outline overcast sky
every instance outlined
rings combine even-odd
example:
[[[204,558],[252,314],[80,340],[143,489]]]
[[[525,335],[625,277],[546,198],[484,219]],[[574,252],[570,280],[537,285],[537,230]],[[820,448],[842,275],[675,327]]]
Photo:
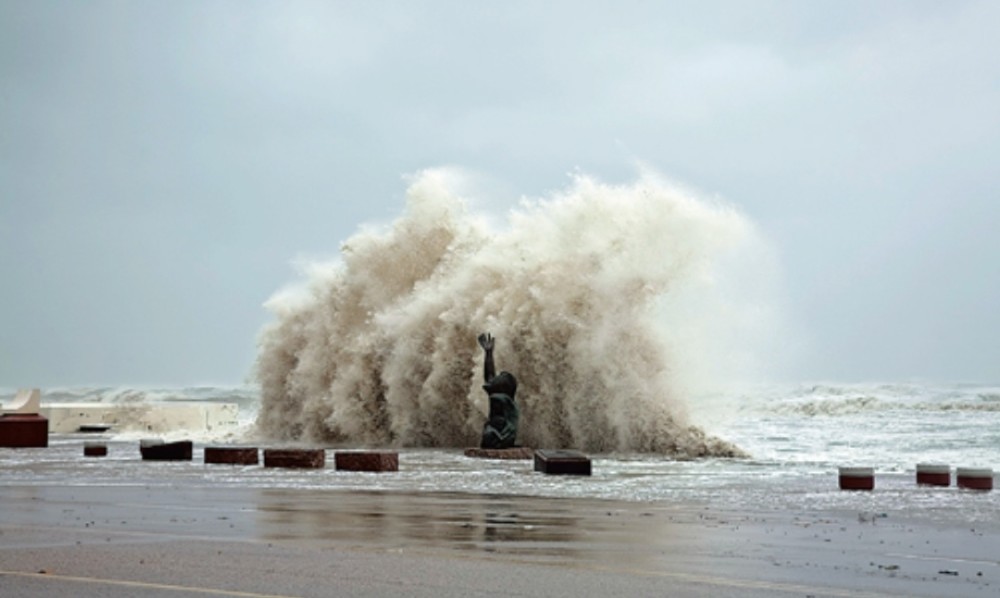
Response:
[[[361,223],[389,221],[401,212],[408,173],[451,164],[481,174],[486,202],[497,210],[566,186],[575,168],[614,184],[634,181],[637,162],[740,209],[772,244],[782,266],[782,306],[794,332],[797,357],[784,375],[796,380],[1000,382],[1000,2],[417,2],[61,2],[0,0],[0,387],[102,384],[182,385],[243,382],[250,374],[258,331],[270,318],[261,303],[296,275],[290,263],[300,256],[332,256]]]

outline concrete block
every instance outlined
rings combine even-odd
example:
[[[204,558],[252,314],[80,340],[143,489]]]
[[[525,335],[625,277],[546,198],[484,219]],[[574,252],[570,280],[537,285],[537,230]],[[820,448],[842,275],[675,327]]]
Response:
[[[957,487],[967,489],[989,491],[993,489],[993,472],[991,468],[956,468]]]
[[[106,444],[102,442],[85,442],[83,455],[87,457],[103,457],[108,455],[108,449]]]
[[[946,487],[950,485],[950,478],[951,474],[949,465],[921,463],[916,466],[916,483],[919,485],[942,486]]]
[[[190,441],[165,442],[156,440],[144,440],[140,442],[140,451],[143,460],[152,461],[169,461],[192,460],[193,456],[193,443]]]
[[[375,472],[393,472],[398,471],[398,453],[386,451],[347,451],[335,453],[335,466],[337,470]]]
[[[839,486],[841,490],[874,490],[874,468],[870,467],[840,467],[838,471],[839,477]]]
[[[7,414],[0,416],[0,447],[18,448],[41,447],[48,447],[49,420],[41,415],[27,414]]]
[[[576,475],[591,476],[591,460],[581,452],[572,450],[537,450],[534,454],[534,470],[551,475]]]
[[[265,449],[263,452],[264,467],[303,468],[320,469],[325,467],[325,449]]]
[[[209,464],[257,465],[259,462],[259,451],[257,447],[206,447],[204,450],[204,463]]]

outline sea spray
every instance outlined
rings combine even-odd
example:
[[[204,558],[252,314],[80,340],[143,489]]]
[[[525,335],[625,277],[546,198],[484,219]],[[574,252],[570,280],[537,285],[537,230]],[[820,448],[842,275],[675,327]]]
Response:
[[[739,245],[752,231],[747,220],[731,209],[704,202],[646,175],[632,185],[612,186],[578,175],[567,190],[547,198],[522,202],[503,231],[491,231],[454,192],[449,171],[433,170],[419,174],[410,185],[404,214],[383,230],[363,229],[343,244],[339,261],[312,267],[305,291],[280,293],[266,304],[276,318],[261,334],[256,373],[263,396],[257,422],[261,435],[277,439],[370,445],[462,447],[477,444],[488,406],[482,383],[482,354],[475,337],[487,330],[497,338],[496,368],[513,372],[519,380],[520,443],[528,446],[576,448],[596,452],[625,451],[654,452],[679,457],[741,454],[737,448],[686,423],[675,356],[685,354],[663,327],[662,312],[687,289],[711,287],[715,258]]]

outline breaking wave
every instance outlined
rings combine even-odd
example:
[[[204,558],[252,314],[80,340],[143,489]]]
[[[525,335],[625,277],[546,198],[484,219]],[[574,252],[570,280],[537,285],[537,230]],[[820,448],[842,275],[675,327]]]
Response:
[[[641,451],[682,457],[742,455],[740,449],[689,424],[684,414],[684,367],[694,351],[680,330],[696,321],[719,323],[727,314],[711,311],[719,302],[692,300],[712,294],[717,261],[753,237],[752,225],[732,208],[703,202],[648,175],[630,185],[612,186],[578,175],[565,191],[543,199],[522,202],[503,231],[494,231],[455,194],[454,172],[432,169],[413,178],[403,215],[384,229],[364,228],[342,244],[340,259],[311,267],[303,288],[278,293],[266,304],[276,319],[261,332],[255,374],[262,390],[257,426],[262,436],[286,440],[390,446],[476,446],[488,408],[482,385],[482,353],[476,335],[487,330],[497,338],[496,368],[513,372],[519,380],[520,443],[527,446],[575,448],[594,452]],[[692,305],[709,311],[692,318]]]

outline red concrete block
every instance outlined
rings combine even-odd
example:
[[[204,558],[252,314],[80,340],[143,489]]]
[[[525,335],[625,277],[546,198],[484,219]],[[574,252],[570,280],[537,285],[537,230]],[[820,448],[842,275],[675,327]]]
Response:
[[[537,450],[534,454],[534,470],[551,475],[578,475],[591,476],[591,460],[580,452],[572,450]]]
[[[957,487],[962,488],[975,490],[990,491],[993,487],[993,471],[989,468],[956,468]]]
[[[0,447],[18,448],[39,447],[48,447],[49,422],[48,418],[35,414],[7,414],[0,417]]]
[[[107,456],[108,452],[107,445],[103,443],[91,442],[86,442],[84,445],[84,456],[89,457],[102,457]]]
[[[204,463],[209,464],[257,465],[259,462],[259,451],[257,447],[206,447],[204,450]]]
[[[335,453],[335,466],[337,470],[375,472],[393,472],[398,471],[398,453],[386,451],[349,451]]]
[[[868,467],[841,467],[839,470],[839,487],[843,490],[874,490],[874,468]]]
[[[193,457],[193,443],[190,441],[179,441],[166,443],[161,441],[153,441],[145,440],[140,442],[140,452],[143,460],[152,461],[174,461],[185,460],[190,461]]]
[[[534,449],[526,447],[514,447],[516,448],[498,449],[468,448],[464,451],[465,456],[475,458],[509,460],[524,460],[531,459],[534,454]]]
[[[950,466],[939,464],[918,464],[916,467],[916,483],[920,485],[941,486],[945,487],[950,486],[951,477]]]
[[[264,449],[264,467],[303,468],[320,469],[325,467],[325,449]]]

